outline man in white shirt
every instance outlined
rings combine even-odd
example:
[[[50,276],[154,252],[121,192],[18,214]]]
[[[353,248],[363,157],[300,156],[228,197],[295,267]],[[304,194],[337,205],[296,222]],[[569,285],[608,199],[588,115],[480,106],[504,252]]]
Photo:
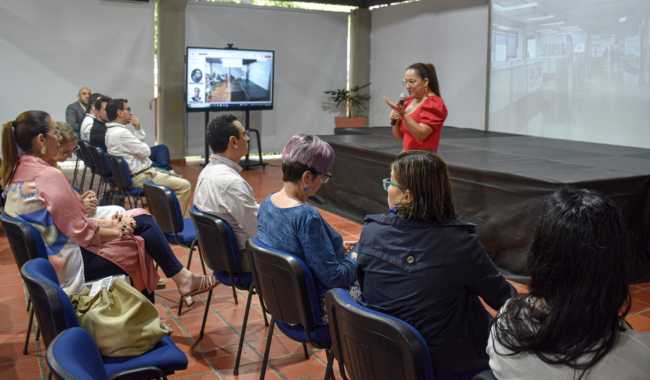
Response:
[[[244,250],[248,238],[256,233],[258,205],[253,195],[253,189],[240,174],[243,168],[239,165],[240,159],[248,152],[248,142],[249,138],[245,129],[240,122],[234,115],[226,114],[211,121],[208,127],[207,140],[213,152],[209,163],[201,172],[198,178],[193,203],[199,210],[219,216],[230,224],[237,237],[239,249]],[[244,271],[246,265],[244,260]]]
[[[91,130],[97,119],[102,123],[107,123],[106,107],[110,98],[98,93],[93,93],[90,99],[89,109],[81,123],[80,132],[80,139],[89,142],[90,138]]]
[[[142,188],[144,181],[149,180],[157,184],[168,187],[175,192],[180,204],[183,215],[187,209],[190,200],[191,186],[190,181],[154,167],[150,158],[151,151],[149,146],[135,135],[139,129],[139,122],[135,123],[132,117],[130,108],[126,99],[112,99],[107,108],[107,114],[109,121],[106,125],[106,131],[105,140],[107,152],[112,155],[123,157],[127,163],[132,174],[133,186]],[[129,123],[133,123],[135,127],[128,127]]]

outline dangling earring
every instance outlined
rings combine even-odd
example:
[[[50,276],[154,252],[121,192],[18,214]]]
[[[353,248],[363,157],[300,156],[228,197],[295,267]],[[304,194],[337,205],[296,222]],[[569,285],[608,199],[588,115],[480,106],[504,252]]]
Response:
[[[43,146],[40,151],[41,155],[41,156],[45,156],[46,155],[48,150],[47,149],[47,145],[43,145]]]

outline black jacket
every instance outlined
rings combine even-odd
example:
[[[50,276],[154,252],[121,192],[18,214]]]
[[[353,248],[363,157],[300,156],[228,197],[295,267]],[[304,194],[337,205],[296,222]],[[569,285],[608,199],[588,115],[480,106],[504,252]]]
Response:
[[[516,292],[499,273],[479,241],[474,225],[453,221],[442,224],[419,223],[405,220],[393,213],[385,215],[367,215],[357,248],[363,301],[370,307],[397,317],[410,323],[423,335],[431,351],[434,367],[439,370],[457,372],[488,367],[486,349],[490,318],[477,297],[481,296],[491,307],[497,310]]]
[[[105,152],[107,149],[105,142],[105,137],[107,129],[105,123],[95,118],[90,133],[90,141],[91,145],[102,148]]]

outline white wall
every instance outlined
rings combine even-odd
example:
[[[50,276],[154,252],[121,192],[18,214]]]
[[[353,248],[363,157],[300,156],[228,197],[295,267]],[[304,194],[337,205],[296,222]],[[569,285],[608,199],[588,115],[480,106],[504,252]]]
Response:
[[[20,112],[30,109],[39,109],[47,111],[57,120],[65,121],[65,107],[75,100],[80,87],[85,85],[96,91],[115,97],[127,97],[134,113],[139,116],[151,143],[154,137],[153,121],[154,116],[148,105],[153,95],[153,3],[144,3],[98,0],[63,0],[53,1],[31,0],[3,0],[0,4],[0,82],[2,86],[0,93],[0,121],[4,122],[15,118]]]
[[[388,111],[383,101],[384,95],[396,99],[404,90],[401,85],[404,69],[410,64],[416,62],[431,62],[436,66],[442,95],[449,110],[449,115],[446,124],[466,128],[485,129],[488,33],[488,9],[487,0],[442,0],[438,1],[423,1],[415,3],[380,8],[371,12],[371,57],[370,62],[371,100],[369,110],[369,122],[371,126],[388,126]]]
[[[186,14],[186,40],[188,46],[211,47],[222,47],[231,42],[240,48],[274,50],[276,54],[275,71],[274,110],[251,112],[251,127],[260,129],[262,135],[263,151],[280,151],[290,136],[297,133],[333,134],[334,116],[322,109],[323,90],[345,86],[346,65],[347,14],[316,12],[299,10],[256,7],[203,4],[190,2]],[[188,154],[199,154],[203,153],[204,113],[196,112],[187,115]],[[219,114],[211,113],[211,119]]]

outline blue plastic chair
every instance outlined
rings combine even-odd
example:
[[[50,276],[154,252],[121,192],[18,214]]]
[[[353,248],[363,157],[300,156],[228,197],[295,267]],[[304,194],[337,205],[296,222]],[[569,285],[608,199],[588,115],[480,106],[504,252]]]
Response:
[[[148,367],[136,368],[112,374],[107,373],[106,366],[98,348],[91,336],[83,329],[79,327],[72,327],[60,333],[50,344],[47,350],[47,362],[52,372],[57,379],[68,380],[111,380],[120,378],[127,379],[144,379],[165,378],[165,374],[157,367]]]
[[[330,335],[332,340],[332,351],[339,364],[342,377],[347,380],[347,370],[353,379],[391,380],[396,379],[431,380],[435,379],[430,353],[425,339],[411,324],[394,317],[368,308],[355,301],[345,289],[332,289],[327,292],[325,301],[328,318]]]
[[[46,347],[48,347],[57,335],[68,328],[79,327],[79,323],[72,305],[68,297],[60,286],[55,271],[47,259],[37,258],[28,261],[23,266],[21,272],[23,278],[31,296],[33,305]],[[124,372],[142,368],[156,367],[166,375],[171,374],[178,370],[186,369],[188,364],[186,355],[178,349],[169,336],[165,336],[153,349],[139,356],[125,357],[102,357],[103,365],[109,378]]]
[[[256,291],[256,287],[252,272],[243,272],[242,267],[242,258],[238,247],[236,235],[229,224],[222,219],[214,215],[200,211],[197,207],[192,207],[190,214],[197,228],[201,256],[208,267],[213,271],[216,278],[223,284],[232,287],[236,303],[236,289],[247,290],[248,294],[238,349],[233,373],[237,376],[252,298]],[[208,295],[201,330],[197,342],[203,338],[204,330],[212,293],[212,289]],[[260,298],[265,325],[268,326],[264,303],[261,297]]]
[[[119,192],[128,199],[129,207],[132,208],[138,205],[138,200],[141,200],[144,195],[144,189],[133,187],[132,178],[132,174],[126,161],[121,157],[108,154],[108,156],[110,163],[110,167],[112,174],[113,181]],[[136,201],[132,201],[132,197],[136,199]]]
[[[12,217],[3,212],[0,216],[1,221],[4,229],[17,265],[18,270],[29,260],[38,257],[47,258],[47,251],[39,232],[29,224],[24,222],[20,219]],[[33,324],[34,311],[31,305],[31,297],[28,302],[27,310],[29,311],[28,325],[23,348],[23,354],[27,355],[28,351],[29,341]],[[38,331],[36,335],[36,340],[40,339]]]
[[[315,346],[327,350],[327,363],[325,379],[333,378],[331,342],[328,326],[322,322],[323,314],[320,299],[313,275],[303,260],[295,256],[264,245],[254,236],[248,242],[248,246],[252,254],[255,277],[258,284],[258,289],[266,307],[272,317],[268,331],[260,378],[264,379],[269,357],[272,338],[275,324],[287,336],[293,340],[303,343],[303,349],[307,359],[308,353],[305,343],[310,343]]]
[[[191,218],[183,218],[179,202],[174,191],[166,187],[148,180],[143,183],[144,193],[151,213],[170,244],[181,245],[189,249],[189,256],[187,266],[189,268],[191,264],[192,257],[197,243],[196,229]],[[201,257],[201,262],[204,274],[206,273],[205,266]]]
[[[191,218],[183,218],[179,202],[174,191],[164,186],[156,184],[148,180],[143,183],[144,193],[151,213],[170,244],[180,245],[189,249],[189,255],[187,265],[189,270],[197,242],[196,229]],[[181,296],[178,308],[178,315],[182,315],[183,301]],[[202,256],[199,256],[203,272],[206,275],[206,268]]]

